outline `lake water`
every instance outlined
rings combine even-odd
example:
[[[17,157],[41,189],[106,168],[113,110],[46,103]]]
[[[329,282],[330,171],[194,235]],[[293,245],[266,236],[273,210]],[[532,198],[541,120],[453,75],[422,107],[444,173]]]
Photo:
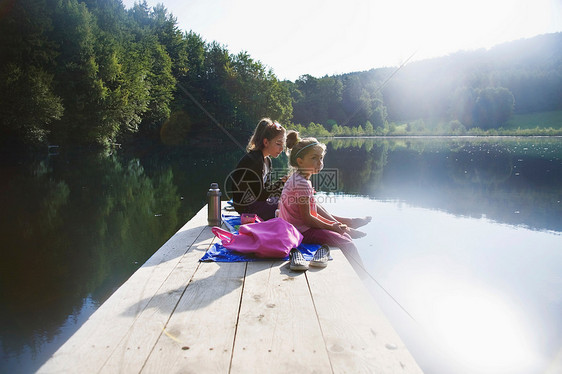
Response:
[[[369,235],[357,241],[361,257],[356,264],[367,286],[425,373],[557,373],[562,363],[562,138],[446,138],[424,139],[406,138],[402,139],[341,139],[329,141],[324,172],[315,181],[321,202],[337,215],[373,216],[373,221],[362,229]],[[34,372],[139,266],[204,205],[209,182],[222,182],[244,152],[227,143],[187,149],[144,146],[101,155],[79,150],[60,150],[57,155],[3,155],[0,166],[2,257],[0,272],[0,372]],[[273,162],[278,169],[287,163],[284,155]]]

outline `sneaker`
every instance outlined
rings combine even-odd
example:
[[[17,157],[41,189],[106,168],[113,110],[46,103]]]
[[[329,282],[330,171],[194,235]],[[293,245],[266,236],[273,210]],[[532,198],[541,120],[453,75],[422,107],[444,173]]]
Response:
[[[302,254],[298,249],[294,248],[292,249],[291,249],[289,257],[290,257],[290,270],[297,271],[304,271],[308,269],[308,265],[304,258]]]
[[[310,266],[317,267],[326,267],[328,264],[330,253],[329,247],[326,245],[322,245],[315,253],[310,263]]]

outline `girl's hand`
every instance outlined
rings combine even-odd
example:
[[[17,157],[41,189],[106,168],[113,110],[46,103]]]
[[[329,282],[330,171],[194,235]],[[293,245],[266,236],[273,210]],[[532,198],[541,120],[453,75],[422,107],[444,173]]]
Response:
[[[331,230],[336,232],[340,234],[344,234],[345,233],[347,229],[347,225],[343,224],[339,222],[334,222],[331,226]]]

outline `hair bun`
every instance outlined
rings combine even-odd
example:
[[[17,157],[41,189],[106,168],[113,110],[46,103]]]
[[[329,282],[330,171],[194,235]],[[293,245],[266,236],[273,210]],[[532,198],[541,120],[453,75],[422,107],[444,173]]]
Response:
[[[298,143],[301,139],[298,132],[293,130],[290,130],[287,135],[286,140],[286,146],[288,149],[292,149],[294,145]]]

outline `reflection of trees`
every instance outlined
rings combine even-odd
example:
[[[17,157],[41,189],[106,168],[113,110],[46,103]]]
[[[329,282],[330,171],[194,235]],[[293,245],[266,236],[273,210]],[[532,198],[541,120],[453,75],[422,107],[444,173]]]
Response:
[[[5,352],[21,352],[26,345],[34,352],[46,341],[52,340],[67,317],[80,311],[84,298],[91,296],[94,300],[103,301],[109,292],[137,268],[176,231],[180,223],[179,210],[181,204],[170,167],[165,168],[149,178],[137,159],[122,159],[82,153],[33,163],[25,173],[17,173],[7,185],[2,185],[3,220],[0,230],[3,239],[2,268],[0,272],[0,298],[3,306],[1,314],[2,344]]]
[[[97,303],[101,302],[157,249],[204,204],[209,182],[218,182],[222,187],[225,178],[245,152],[225,145],[204,145],[198,148],[143,146],[129,154],[95,155],[85,152],[74,152],[40,160],[26,161],[11,169],[1,164],[0,199],[3,208],[0,230],[2,237],[2,261],[0,267],[0,327],[4,352],[16,354],[28,348],[39,352],[43,343],[53,340],[68,316],[78,316],[87,296]],[[327,142],[326,168],[338,168],[340,191],[405,201],[411,204],[462,215],[486,216],[497,221],[562,231],[562,182],[562,142],[558,139],[493,140],[383,139],[333,139]],[[275,168],[285,168],[286,156],[274,160]]]
[[[327,142],[326,168],[337,168],[339,172],[340,190],[346,193],[370,195],[377,198],[402,200],[414,205],[443,210],[455,214],[479,217],[483,215],[498,221],[513,224],[523,224],[534,228],[562,230],[562,207],[559,202],[562,196],[562,184],[559,176],[562,171],[562,141],[552,138],[525,138],[499,139],[489,138],[467,139],[457,138],[427,139],[405,138],[383,139],[372,138],[366,139],[352,138],[348,139],[334,139]]]
[[[59,277],[60,268],[58,261],[60,254],[51,250],[60,242],[60,237],[52,234],[54,232],[64,233],[64,220],[62,215],[67,204],[70,192],[68,185],[63,181],[55,181],[49,178],[47,162],[34,162],[26,177],[13,176],[7,184],[3,180],[1,197],[3,210],[0,231],[2,239],[2,258],[0,275],[1,325],[2,335],[8,337],[3,339],[4,351],[21,350],[24,345],[28,345],[33,351],[42,335],[36,335],[37,322],[54,317],[46,313],[39,312],[43,306],[56,303],[56,293],[60,291],[49,282],[52,276]],[[43,337],[49,339],[51,335]],[[63,284],[61,290],[67,285]]]
[[[458,184],[471,184],[485,188],[498,185],[504,183],[511,176],[513,168],[513,155],[506,148],[496,145],[484,146],[469,142],[453,145],[451,157],[448,159],[451,178]],[[490,152],[489,146],[492,146],[492,152]]]
[[[217,182],[222,190],[227,176],[235,167],[245,152],[230,144],[198,144],[191,147],[155,147],[146,153],[144,147],[140,152],[134,152],[149,175],[158,174],[163,167],[172,169],[174,182],[178,189],[179,194],[199,209],[206,203],[206,194],[211,182]],[[273,159],[274,168],[287,168],[286,158]]]
[[[475,140],[441,139],[409,139],[390,141],[390,149],[381,188],[376,191],[376,197],[404,200],[411,204],[436,209],[441,209],[455,214],[479,217],[483,215],[495,220],[512,224],[523,224],[534,228],[545,229],[562,230],[562,207],[559,201],[562,194],[562,186],[559,175],[562,171],[562,142],[558,139],[479,139]]]
[[[336,168],[338,171],[339,190],[346,193],[356,193],[364,195],[368,195],[380,185],[382,178],[384,167],[387,161],[388,145],[386,141],[381,142],[374,139],[348,138],[346,139],[333,139],[327,142],[328,146],[325,165],[326,168]]]
[[[512,224],[523,224],[533,228],[560,230],[562,210],[559,203],[562,190],[558,174],[561,170],[562,144],[556,139],[515,140],[491,141],[475,141],[460,143],[453,147],[448,167],[454,187],[444,191],[452,202],[448,209],[455,213],[478,216],[485,215],[495,220]],[[452,199],[451,190],[457,195],[457,199]],[[547,150],[553,158],[546,158]]]
[[[204,144],[191,147],[164,147],[151,144],[143,144],[138,147],[131,145],[128,150],[112,155],[94,154],[88,151],[67,151],[56,156],[38,161],[4,160],[0,168],[0,199],[3,209],[0,231],[2,238],[2,261],[0,267],[0,343],[4,352],[13,357],[28,350],[40,358],[45,345],[54,340],[67,320],[77,321],[87,298],[95,304],[101,303],[171,236],[203,206],[210,181],[222,181],[244,153],[226,145],[217,153],[217,144]],[[41,363],[39,358],[34,364],[38,367]]]

